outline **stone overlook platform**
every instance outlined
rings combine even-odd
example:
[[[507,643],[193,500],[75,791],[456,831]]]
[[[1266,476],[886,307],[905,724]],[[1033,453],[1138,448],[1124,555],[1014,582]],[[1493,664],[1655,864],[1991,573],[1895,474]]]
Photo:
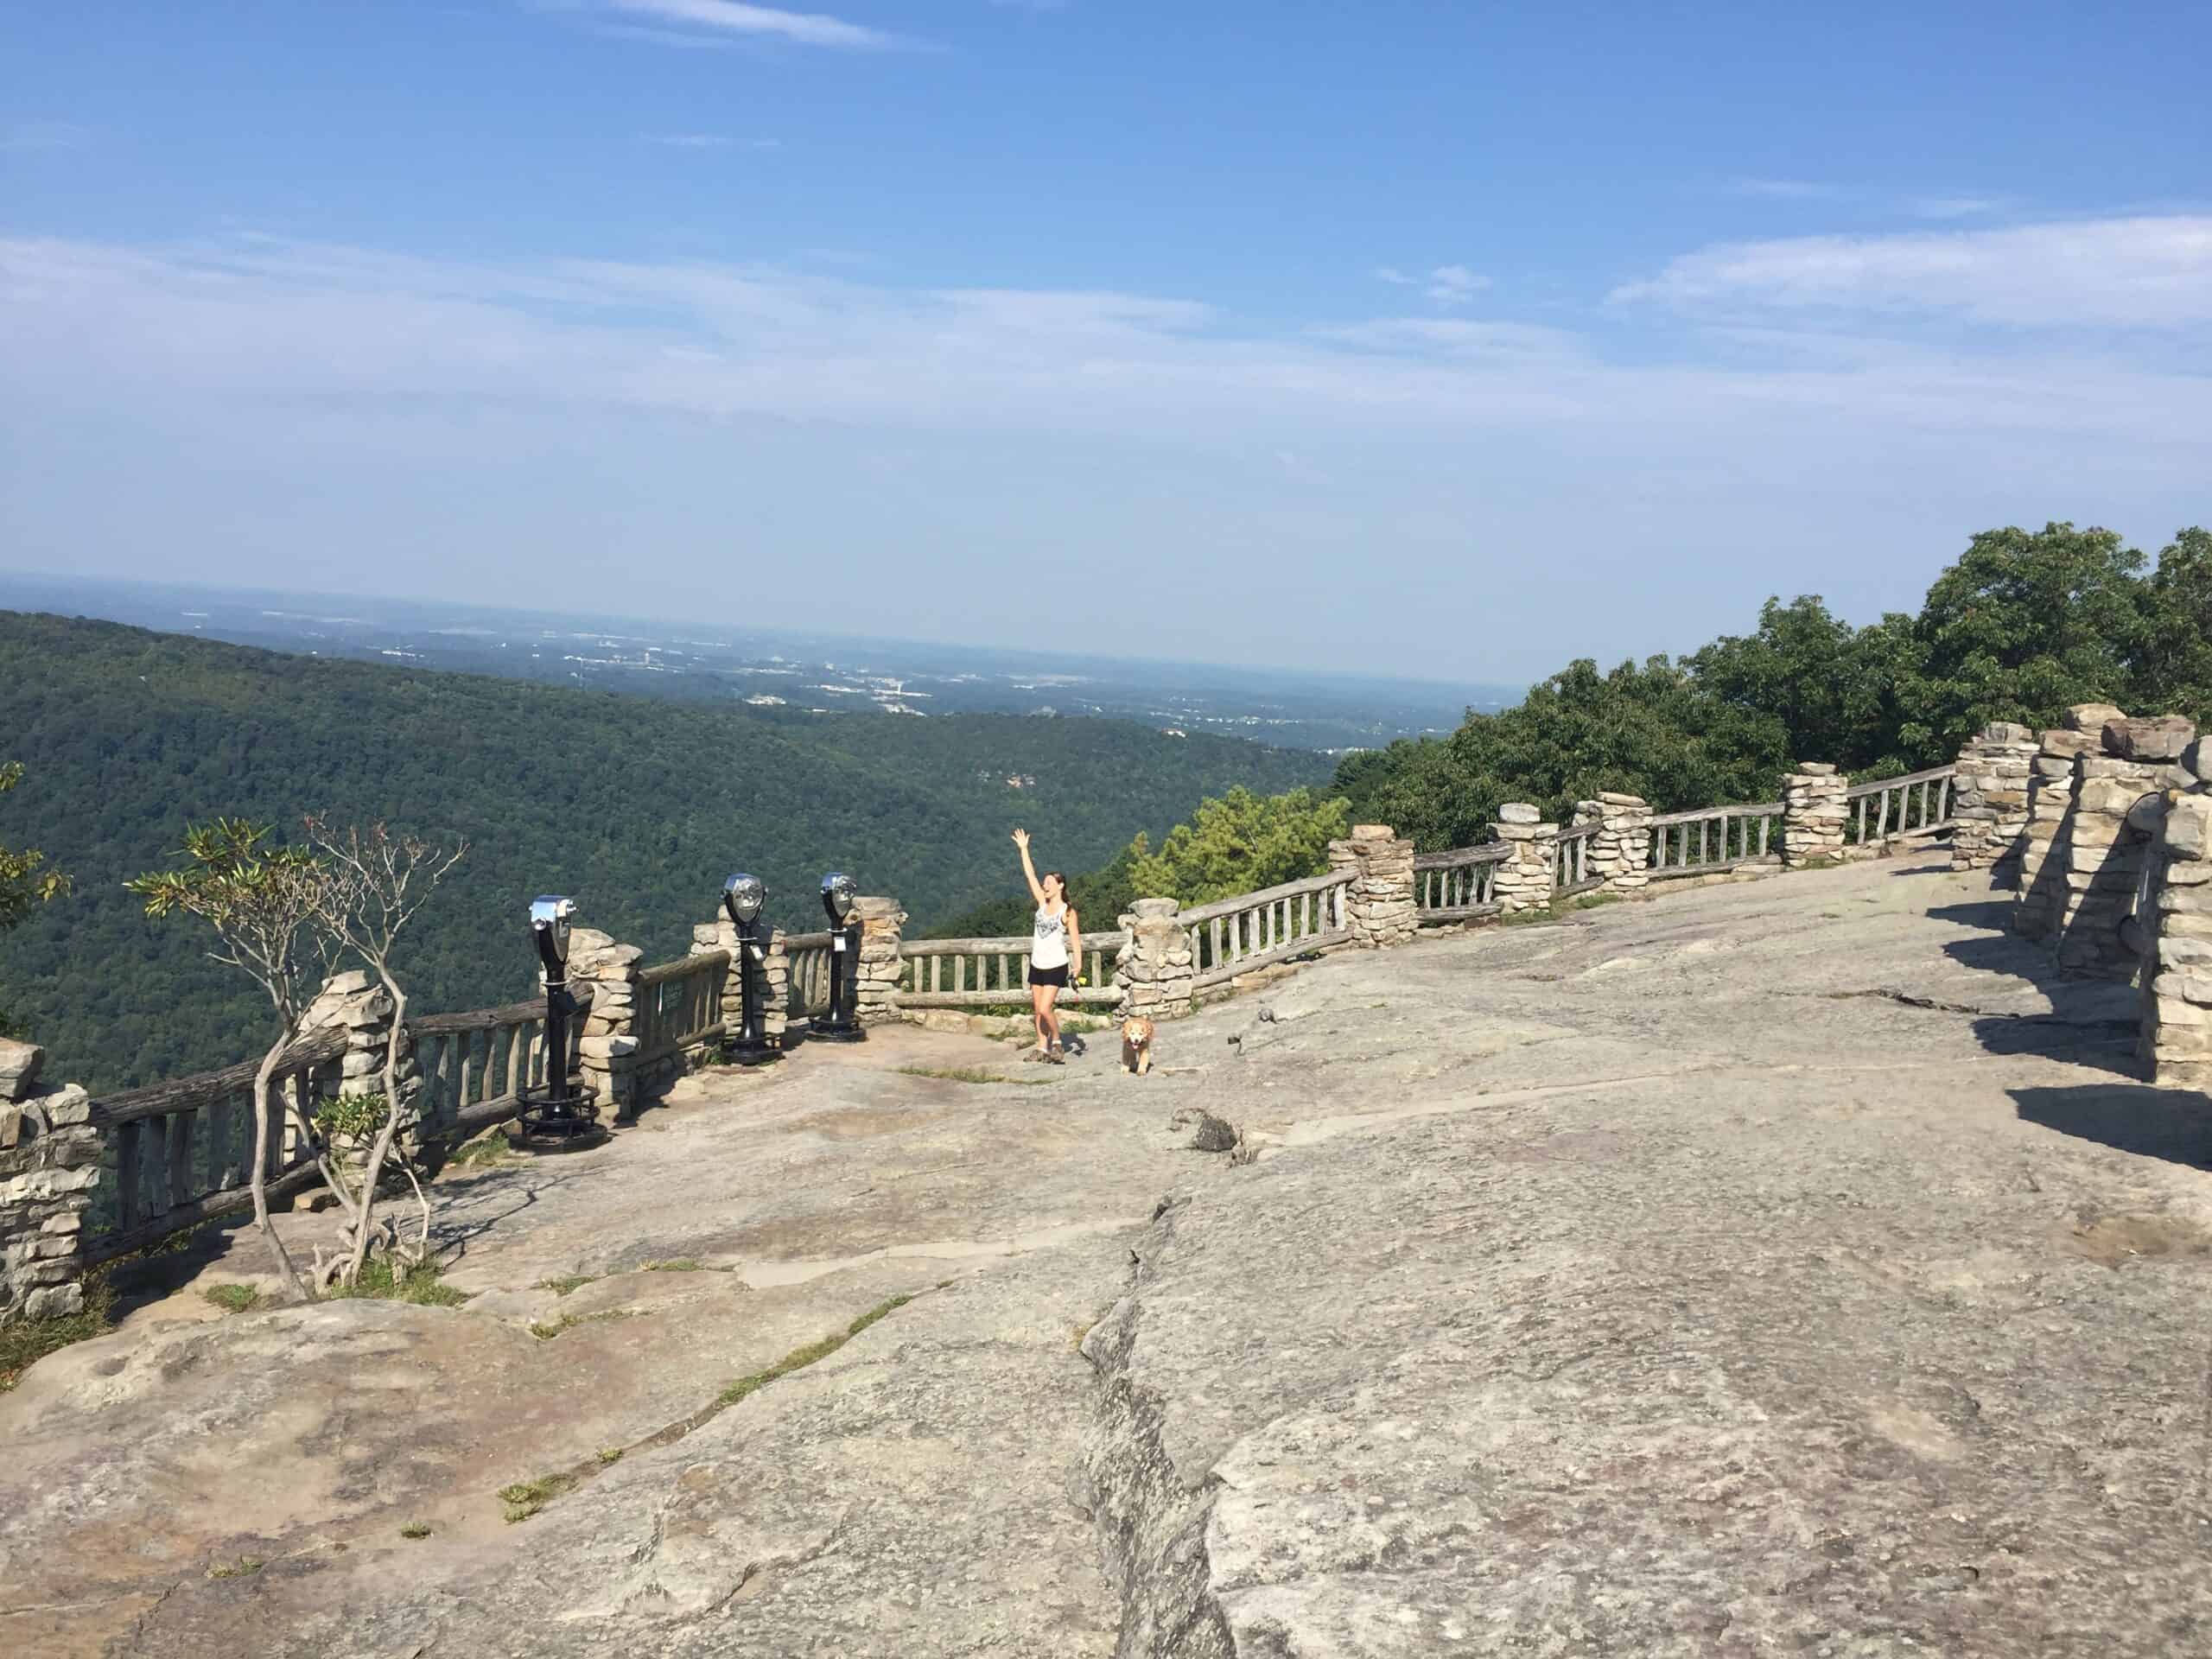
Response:
[[[2180,1656],[2212,1649],[2212,1119],[2202,1096],[2130,1080],[2139,995],[2126,984],[2056,981],[2049,955],[2011,935],[1986,874],[1891,862],[1789,874],[1332,959],[1161,1030],[1160,1066],[1142,1082],[1119,1075],[1105,1039],[1057,1072],[976,1037],[893,1027],[856,1051],[804,1050],[773,1073],[692,1077],[612,1147],[448,1177],[443,1217],[461,1308],[344,1301],[219,1316],[197,1289],[257,1271],[250,1232],[113,1334],[42,1360],[0,1404],[0,1651],[13,1656],[1326,1656],[1490,1655]],[[1252,1163],[1183,1149],[1170,1114],[1199,1104],[1245,1128]],[[910,1296],[820,1358],[716,1410],[719,1394]],[[977,1065],[1035,1087],[911,1075]],[[552,1474],[556,1489],[502,1503],[499,1490]]]

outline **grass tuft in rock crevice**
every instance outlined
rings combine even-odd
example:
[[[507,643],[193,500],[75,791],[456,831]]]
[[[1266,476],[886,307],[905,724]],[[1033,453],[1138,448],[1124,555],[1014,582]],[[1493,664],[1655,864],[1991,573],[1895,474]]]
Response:
[[[572,1468],[499,1489],[498,1497],[504,1507],[505,1519],[511,1524],[530,1520],[554,1498],[573,1490],[621,1460],[628,1450],[672,1444],[770,1384],[829,1357],[877,1322],[915,1300],[913,1294],[901,1294],[891,1297],[854,1319],[845,1329],[792,1351],[769,1366],[732,1382],[702,1409],[647,1436],[632,1447],[606,1447]]]
[[[12,1392],[23,1373],[34,1362],[63,1347],[105,1334],[113,1319],[113,1292],[105,1272],[95,1271],[84,1281],[82,1308],[76,1314],[38,1319],[18,1319],[0,1325],[0,1393]]]

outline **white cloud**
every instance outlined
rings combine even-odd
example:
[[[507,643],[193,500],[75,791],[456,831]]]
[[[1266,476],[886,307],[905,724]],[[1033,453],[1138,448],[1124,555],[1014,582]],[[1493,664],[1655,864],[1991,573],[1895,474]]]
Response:
[[[1758,198],[1782,200],[1839,200],[1854,193],[1834,185],[1802,181],[1771,179],[1740,179],[1729,187],[1732,194]]]
[[[38,120],[16,123],[0,133],[0,152],[24,152],[67,149],[78,147],[90,137],[89,130],[81,126],[60,121]]]
[[[740,0],[606,0],[613,10],[666,23],[734,35],[776,38],[803,45],[852,49],[887,49],[907,43],[890,33],[830,16],[746,3]]]
[[[1674,259],[1654,278],[1618,287],[1610,297],[1618,303],[1653,302],[1692,311],[1822,308],[1838,312],[1949,315],[1983,323],[2056,327],[2083,324],[2164,327],[2212,321],[2212,217],[2177,215],[2057,222],[2002,229],[1852,237],[1821,236],[1723,245]]]
[[[1947,219],[1984,216],[2001,211],[2007,204],[1998,199],[1962,196],[1929,196],[1915,199],[1909,204],[1910,211],[1918,217],[1929,219]]]
[[[1871,338],[1841,352],[1833,333],[1801,343],[1785,331],[1738,338],[1699,356],[1610,360],[1576,333],[1508,321],[1391,317],[1321,330],[1268,333],[1201,301],[1106,291],[898,289],[763,266],[577,259],[471,264],[346,247],[248,239],[163,248],[24,238],[0,241],[0,372],[26,396],[108,397],[137,408],[162,395],[195,410],[212,398],[238,410],[295,398],[499,399],[545,409],[601,404],[705,418],[741,414],[939,430],[1258,435],[1306,448],[1362,429],[1426,437],[1554,428],[1644,454],[1688,442],[1784,443],[1776,425],[2105,433],[2159,447],[2207,439],[2207,386],[2152,353],[2144,361],[1995,351],[1974,359]]]
[[[1479,290],[1488,286],[1488,280],[1463,265],[1452,264],[1435,268],[1429,274],[1429,284],[1425,291],[1427,297],[1440,303],[1452,305],[1465,303]]]
[[[1421,288],[1426,297],[1440,305],[1457,305],[1467,302],[1477,293],[1489,286],[1489,279],[1459,264],[1435,267],[1424,276],[1409,275],[1393,266],[1377,266],[1372,273],[1377,280],[1394,285]]]

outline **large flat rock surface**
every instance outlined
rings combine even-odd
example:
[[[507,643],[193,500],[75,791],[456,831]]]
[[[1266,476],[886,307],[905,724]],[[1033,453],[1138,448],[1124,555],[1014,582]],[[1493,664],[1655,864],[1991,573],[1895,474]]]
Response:
[[[1058,1072],[974,1039],[899,1031],[855,1051],[804,1051],[772,1076],[709,1075],[603,1148],[441,1180],[439,1215],[462,1308],[342,1302],[218,1317],[193,1288],[37,1365],[0,1405],[0,1650],[12,1654],[1326,1656],[1480,1654],[2180,1655],[2212,1648],[2212,1118],[2202,1098],[2132,1078],[2132,991],[2056,982],[1980,880],[1887,863],[1716,887],[1328,962],[1163,1029],[1154,1076],[1121,1077],[1104,1043]],[[1255,1163],[1181,1150],[1169,1114],[1200,1104],[1245,1128]],[[202,1277],[251,1275],[256,1247],[244,1236]],[[524,1519],[500,1487],[558,1476]],[[1035,1086],[925,1075],[981,1069]]]

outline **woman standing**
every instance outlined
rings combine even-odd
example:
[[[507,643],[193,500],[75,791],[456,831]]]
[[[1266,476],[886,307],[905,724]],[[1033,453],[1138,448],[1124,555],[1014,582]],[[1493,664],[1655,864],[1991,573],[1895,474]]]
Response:
[[[1077,913],[1068,900],[1065,877],[1058,871],[1048,871],[1040,877],[1033,867],[1027,831],[1016,828],[1012,837],[1019,849],[1024,873],[1036,903],[1027,976],[1038,1039],[1038,1048],[1024,1058],[1064,1065],[1057,1004],[1059,990],[1072,982],[1080,984],[1081,942]]]

